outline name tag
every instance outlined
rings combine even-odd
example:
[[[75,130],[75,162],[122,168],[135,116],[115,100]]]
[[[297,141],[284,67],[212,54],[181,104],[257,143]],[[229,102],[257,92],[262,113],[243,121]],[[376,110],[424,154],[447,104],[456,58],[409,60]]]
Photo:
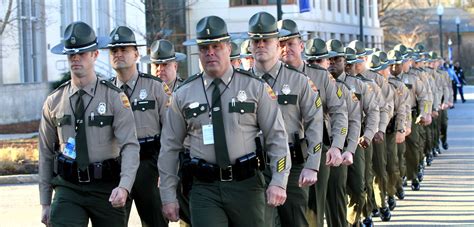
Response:
[[[76,158],[75,143],[75,139],[71,137],[69,137],[63,151],[63,155],[64,155],[72,159],[74,159]]]
[[[214,144],[213,125],[212,124],[208,124],[206,125],[202,125],[203,138],[203,142],[205,146],[206,145]]]

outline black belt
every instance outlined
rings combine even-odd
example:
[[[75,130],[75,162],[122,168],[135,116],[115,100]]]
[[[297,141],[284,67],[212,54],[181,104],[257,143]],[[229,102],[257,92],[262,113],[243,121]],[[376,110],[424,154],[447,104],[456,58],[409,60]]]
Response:
[[[157,135],[153,137],[149,137],[138,139],[138,141],[140,145],[140,160],[145,160],[150,159],[154,157],[159,154],[159,151],[161,147],[160,144],[160,137]]]
[[[97,181],[108,182],[119,181],[120,177],[121,167],[120,160],[119,158],[111,159],[106,160],[101,162],[97,162],[89,164],[87,169],[83,170],[78,169],[76,160],[70,159],[60,153],[57,157],[56,155],[54,170],[55,174],[60,176],[64,179],[72,183],[79,184],[83,184],[93,182],[99,182]]]
[[[215,164],[209,163],[202,159],[192,158],[189,165],[191,173],[197,180],[205,182],[211,182],[220,181],[224,182],[231,181],[241,181],[249,178],[255,175],[258,168],[258,163],[257,158],[255,153],[250,153],[238,159],[234,165],[229,165],[228,167],[222,168]]]

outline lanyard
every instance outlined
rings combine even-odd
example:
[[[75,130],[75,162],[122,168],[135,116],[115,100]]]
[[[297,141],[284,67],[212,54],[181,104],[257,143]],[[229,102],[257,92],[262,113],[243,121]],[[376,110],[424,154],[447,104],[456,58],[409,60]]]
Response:
[[[138,71],[138,76],[136,81],[135,82],[134,87],[133,85],[132,92],[130,94],[129,100],[130,98],[131,97],[132,97],[136,87],[137,87],[138,82],[140,78],[141,73],[139,72]],[[116,76],[115,79],[115,86],[118,86],[117,81],[118,83],[118,79]],[[127,83],[122,83],[125,84]]]
[[[204,82],[203,74],[201,74],[201,78],[203,89],[204,94],[206,99],[207,104],[209,108],[209,118],[212,118],[211,111],[212,105],[213,107],[215,103],[213,102],[211,106],[209,102],[205,87]],[[232,81],[234,77],[235,70],[231,76],[231,79],[227,85],[225,83],[223,84],[227,87],[219,94],[219,96],[216,100],[220,99],[220,98],[224,92],[228,89],[230,84]],[[215,83],[214,86],[216,86]]]
[[[279,70],[278,68],[277,76],[276,76],[272,85],[269,84],[271,87],[273,89],[275,85],[280,74],[281,70],[283,66],[283,64],[281,64]],[[252,73],[255,74],[254,68],[252,68]]]

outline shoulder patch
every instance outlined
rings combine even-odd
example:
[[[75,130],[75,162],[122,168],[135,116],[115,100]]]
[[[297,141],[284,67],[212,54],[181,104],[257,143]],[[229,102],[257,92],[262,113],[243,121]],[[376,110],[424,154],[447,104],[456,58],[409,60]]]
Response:
[[[141,73],[138,75],[144,78],[152,79],[160,82],[163,82],[163,80],[156,76],[153,76],[145,73]]]
[[[129,109],[130,107],[130,103],[128,98],[124,93],[120,93],[120,98],[122,102],[124,108],[125,108]]]
[[[100,80],[100,84],[102,84],[118,92],[122,92],[122,90],[114,85],[111,81],[107,80]]]
[[[318,88],[317,87],[312,80],[308,78],[308,82],[310,86],[314,92],[318,92]]]
[[[272,88],[267,84],[263,85],[265,86],[266,92],[272,100],[276,100],[277,98]]]
[[[180,84],[176,89],[175,87],[175,91],[176,91],[184,85],[191,82],[192,81],[193,81],[203,75],[203,72],[201,72],[196,74],[195,74],[189,77],[185,80],[184,80],[182,84]]]
[[[319,70],[327,71],[327,70],[320,66],[316,64],[306,64],[307,67]]]

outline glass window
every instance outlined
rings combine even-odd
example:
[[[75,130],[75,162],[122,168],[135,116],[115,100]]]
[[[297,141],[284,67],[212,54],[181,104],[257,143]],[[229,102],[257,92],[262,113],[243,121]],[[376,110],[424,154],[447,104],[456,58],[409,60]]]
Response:
[[[230,6],[242,6],[259,5],[275,5],[277,0],[229,0]],[[282,4],[295,4],[296,2],[296,0],[281,0]]]
[[[355,15],[358,15],[359,7],[359,0],[356,0],[354,5],[354,9]]]
[[[337,11],[340,12],[341,12],[341,0],[337,0]]]
[[[350,4],[351,0],[347,0],[346,3],[346,13],[349,14],[350,14]]]
[[[370,18],[371,16],[372,18],[372,10],[373,4],[373,0],[369,0],[368,13]]]
[[[327,3],[327,7],[330,12],[332,9],[332,0],[328,0]]]

